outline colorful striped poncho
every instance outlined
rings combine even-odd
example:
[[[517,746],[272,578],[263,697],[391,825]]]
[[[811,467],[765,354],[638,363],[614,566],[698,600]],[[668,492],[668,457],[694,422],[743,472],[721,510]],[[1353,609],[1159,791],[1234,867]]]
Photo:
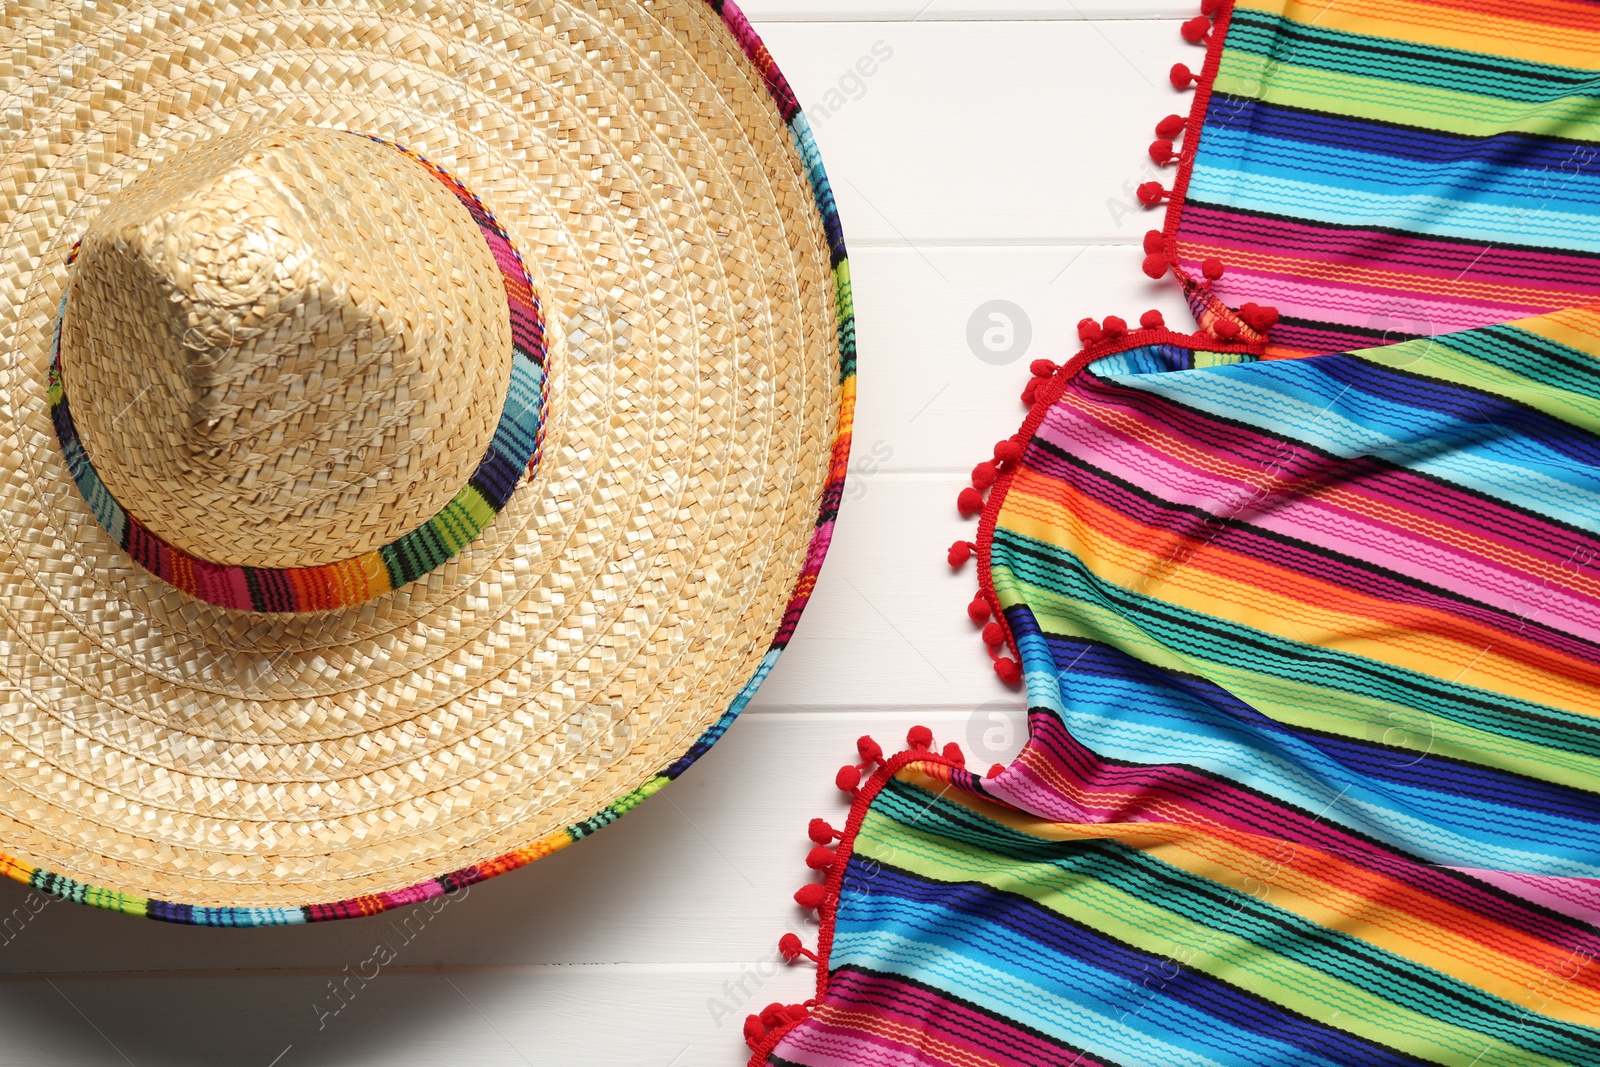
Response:
[[[1169,200],[1166,228],[1146,240],[1150,274],[1175,273],[1199,319],[1198,333],[1086,320],[1084,353],[1029,385],[1030,417],[961,501],[981,513],[979,577],[1000,673],[1025,680],[1031,736],[1016,762],[982,776],[914,730],[911,750],[885,760],[867,743],[850,821],[841,833],[813,824],[824,879],[796,896],[822,913],[817,997],[803,1005],[774,1005],[746,1023],[755,1063],[815,1067],[1294,1067],[1355,1064],[1490,1067],[1600,1065],[1600,404],[1600,5],[1588,0],[1237,0],[1184,27],[1208,48],[1203,70],[1173,69],[1175,86],[1199,83],[1192,113],[1159,128],[1181,144],[1174,183],[1140,190],[1149,204]]]

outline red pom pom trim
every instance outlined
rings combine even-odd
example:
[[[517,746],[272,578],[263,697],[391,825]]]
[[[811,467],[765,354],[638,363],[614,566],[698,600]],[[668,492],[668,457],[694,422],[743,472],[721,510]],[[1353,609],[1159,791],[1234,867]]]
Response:
[[[1139,185],[1136,190],[1137,199],[1147,207],[1154,207],[1171,194],[1159,182],[1151,181]]]
[[[824,884],[813,882],[802,886],[794,895],[794,900],[800,907],[808,909],[820,909],[826,900],[826,892]]]
[[[1181,36],[1188,42],[1194,44],[1204,43],[1211,28],[1211,23],[1209,19],[1202,15],[1186,20],[1180,27]]]

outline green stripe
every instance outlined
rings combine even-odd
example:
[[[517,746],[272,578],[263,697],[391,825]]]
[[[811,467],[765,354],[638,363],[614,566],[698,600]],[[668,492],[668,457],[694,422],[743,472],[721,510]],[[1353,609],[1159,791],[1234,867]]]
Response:
[[[1422,44],[1332,30],[1261,12],[1236,10],[1230,22],[1225,45],[1229,51],[1258,56],[1275,63],[1403,84],[1408,88],[1431,88],[1522,103],[1543,103],[1563,98],[1593,101],[1594,72]]]
[[[1429,718],[1429,731],[1404,747],[1457,758],[1587,790],[1600,778],[1600,733],[1591,717],[1436,678],[1390,664],[1288,639],[1190,611],[1148,595],[1132,593],[1093,574],[1079,558],[1055,546],[997,527],[993,543],[994,583],[1003,605],[1026,604],[1045,631],[1103,642],[1156,667],[1210,680],[1280,722],[1365,739],[1392,732],[1396,723]],[[1044,554],[1043,561],[1022,553],[1024,548]]]
[[[1288,64],[1275,65],[1265,57],[1226,48],[1214,84],[1215,94],[1246,97],[1316,113],[1331,113],[1410,127],[1424,127],[1465,136],[1482,137],[1512,131],[1569,140],[1600,141],[1600,113],[1589,98],[1562,98],[1531,109],[1524,103],[1500,100],[1471,93],[1413,85],[1377,77],[1363,77]]]
[[[1592,356],[1514,326],[1493,326],[1351,353],[1366,362],[1419,374],[1471,390],[1501,396],[1591,433],[1600,434],[1600,365]]]
[[[1443,1064],[1517,1067],[1594,1061],[1595,1030],[1529,1014],[1520,1006],[1352,936],[1325,928],[1247,893],[1204,878],[1114,841],[1018,842],[1023,835],[907,783],[894,783],[879,794],[855,841],[855,854],[945,883],[975,882],[1018,895],[1144,951],[1170,955],[1175,945],[1193,953],[1188,965],[1217,979],[1292,1010],[1335,1022],[1344,1030]]]

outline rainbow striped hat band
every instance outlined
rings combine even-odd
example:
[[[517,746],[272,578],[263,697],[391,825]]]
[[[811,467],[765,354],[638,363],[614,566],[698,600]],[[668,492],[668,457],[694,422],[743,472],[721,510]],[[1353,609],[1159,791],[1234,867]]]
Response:
[[[389,2],[305,11],[271,0],[216,6],[181,0],[156,15],[109,5],[59,20],[43,7],[9,11],[0,83],[28,88],[0,152],[14,194],[0,201],[0,334],[9,339],[0,366],[0,670],[0,872],[51,895],[163,921],[220,926],[284,925],[371,914],[438,896],[521,866],[608,825],[675,779],[731,727],[792,639],[830,544],[849,456],[855,388],[855,340],[849,264],[829,183],[796,98],[737,6],[723,0]]]
[[[259,612],[321,611],[354,605],[404,586],[441,566],[479,535],[501,510],[521,481],[536,470],[539,460],[546,383],[543,313],[522,259],[489,209],[449,173],[410,149],[367,135],[412,159],[435,177],[470,213],[503,277],[512,349],[511,372],[493,438],[469,481],[432,518],[392,541],[355,556],[319,565],[277,568],[213,563],[163,541],[116,501],[95,470],[74,425],[61,371],[61,323],[67,311],[68,293],[63,293],[53,336],[48,390],[53,423],[73,479],[98,521],[136,563],[190,595],[222,607]],[[79,251],[76,246],[67,259],[70,267]]]

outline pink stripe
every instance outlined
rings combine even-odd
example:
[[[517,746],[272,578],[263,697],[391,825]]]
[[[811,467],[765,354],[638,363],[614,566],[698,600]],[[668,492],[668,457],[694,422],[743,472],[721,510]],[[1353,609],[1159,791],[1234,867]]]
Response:
[[[1426,295],[1401,287],[1378,287],[1345,282],[1313,281],[1267,274],[1240,267],[1232,269],[1214,285],[1214,292],[1226,303],[1235,306],[1250,300],[1269,303],[1285,316],[1366,329],[1391,330],[1397,333],[1432,335],[1496,324],[1548,311],[1546,305],[1530,303],[1497,303],[1469,298]]]
[[[1577,919],[1600,926],[1600,883],[1592,879],[1573,878],[1505,872],[1465,867],[1454,867],[1453,869],[1497,886],[1515,895]]]
[[[1186,204],[1179,230],[1180,249],[1192,242],[1278,256],[1293,256],[1305,264],[1378,266],[1432,282],[1453,282],[1466,276],[1515,289],[1544,289],[1560,295],[1561,303],[1545,310],[1588,302],[1600,293],[1600,259],[1587,255],[1437,239],[1420,235],[1322,226],[1301,220],[1272,219]],[[1291,269],[1279,273],[1291,276],[1305,272]]]
[[[1509,901],[1444,872],[1452,870],[1424,864],[1350,833],[1323,818],[1298,811],[1239,786],[1174,765],[1125,766],[1106,763],[1074,737],[1054,714],[1030,714],[1030,739],[999,785],[997,778],[985,781],[985,790],[1026,812],[1051,821],[1106,823],[1170,822],[1222,827],[1275,840],[1285,840],[1329,853],[1483,916],[1483,927],[1466,933],[1491,943],[1498,934],[1492,925],[1501,922],[1560,946],[1600,954],[1600,931],[1575,929],[1524,906],[1519,892]],[[1120,802],[1109,818],[1084,820],[1081,810],[1062,796],[1060,786],[1045,786],[1030,764],[1041,763],[1077,789],[1117,793]]]
[[[887,1044],[872,1036],[861,1032],[825,1025],[814,1021],[790,1031],[773,1051],[777,1057],[811,1067],[948,1067],[948,1061],[929,1058],[906,1046]]]
[[[1600,601],[1562,589],[1525,571],[1452,549],[1435,540],[1312,497],[1275,497],[1267,508],[1248,508],[1231,516],[1303,542],[1374,563],[1545,625],[1559,622],[1587,640],[1600,642]],[[1089,420],[1067,404],[1058,404],[1040,428],[1039,436],[1112,474],[1172,502],[1219,514],[1252,499],[1253,485],[1205,472],[1129,439],[1110,427]],[[1379,499],[1349,484],[1343,490],[1396,508],[1393,498],[1424,491],[1424,485],[1408,486],[1410,476],[1391,471],[1380,480],[1395,487],[1389,499]],[[1483,541],[1502,544],[1559,569],[1563,561],[1558,555],[1479,530],[1472,534]],[[1241,457],[1192,441],[1189,447],[1239,462]],[[1295,473],[1296,464],[1286,460],[1279,473],[1287,478]],[[1448,525],[1436,516],[1425,516],[1430,525]],[[1425,491],[1437,495],[1439,488],[1429,482]],[[1289,445],[1280,454],[1290,456]]]

